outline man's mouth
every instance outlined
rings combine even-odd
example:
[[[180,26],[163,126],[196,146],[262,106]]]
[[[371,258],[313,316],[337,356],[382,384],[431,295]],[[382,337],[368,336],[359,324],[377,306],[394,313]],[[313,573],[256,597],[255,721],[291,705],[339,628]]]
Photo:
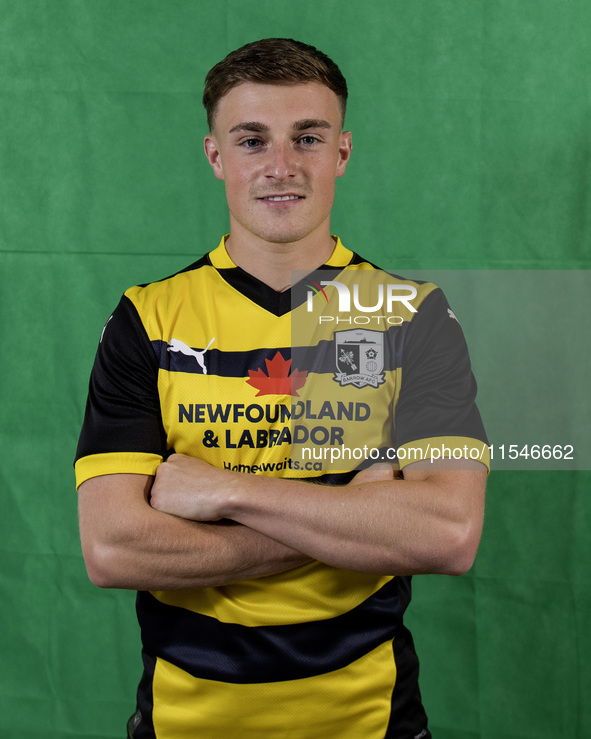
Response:
[[[281,195],[279,196],[268,196],[260,198],[262,200],[277,202],[284,201],[303,199],[303,196],[293,195]]]

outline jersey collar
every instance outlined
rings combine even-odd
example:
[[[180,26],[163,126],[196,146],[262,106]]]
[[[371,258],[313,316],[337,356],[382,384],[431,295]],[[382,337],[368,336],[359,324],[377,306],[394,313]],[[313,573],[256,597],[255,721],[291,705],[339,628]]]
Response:
[[[226,249],[225,242],[228,235],[224,235],[216,249],[210,252],[208,256],[211,264],[226,282],[256,304],[277,316],[281,316],[289,312],[306,299],[306,291],[296,289],[302,282],[290,289],[280,293],[276,291],[239,267],[232,261]],[[354,253],[344,246],[337,236],[333,252],[327,262],[317,269],[340,269],[345,267],[353,261]]]
[[[353,256],[353,252],[345,247],[338,236],[332,236],[337,241],[330,257],[324,266],[329,268],[336,269],[344,267],[350,263]],[[229,234],[225,234],[222,238],[217,248],[210,252],[209,255],[211,264],[217,269],[227,269],[238,268],[232,260],[227,251],[225,244]]]

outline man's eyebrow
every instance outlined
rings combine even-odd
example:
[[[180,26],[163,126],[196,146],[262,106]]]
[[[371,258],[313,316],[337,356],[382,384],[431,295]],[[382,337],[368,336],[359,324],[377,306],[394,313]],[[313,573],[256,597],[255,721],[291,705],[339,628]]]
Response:
[[[301,131],[313,128],[329,129],[333,127],[331,125],[328,121],[321,119],[305,119],[300,121],[295,122],[293,126],[294,130]]]
[[[230,129],[229,133],[239,132],[240,131],[261,133],[269,131],[269,127],[262,123],[257,122],[253,121],[254,122],[243,122],[236,125]]]

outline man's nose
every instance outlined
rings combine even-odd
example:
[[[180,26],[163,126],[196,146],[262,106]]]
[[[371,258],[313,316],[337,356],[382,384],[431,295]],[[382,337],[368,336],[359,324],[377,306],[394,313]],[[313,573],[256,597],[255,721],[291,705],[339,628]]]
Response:
[[[298,167],[297,152],[295,152],[291,143],[276,143],[271,148],[269,152],[269,158],[267,166],[267,176],[280,180],[295,176]]]

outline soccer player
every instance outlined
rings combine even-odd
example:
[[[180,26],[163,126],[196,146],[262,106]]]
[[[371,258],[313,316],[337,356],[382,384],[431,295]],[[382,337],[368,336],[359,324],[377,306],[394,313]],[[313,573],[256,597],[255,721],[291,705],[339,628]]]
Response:
[[[211,252],[171,278],[129,289],[108,321],[99,344],[76,461],[82,548],[89,576],[97,586],[138,590],[137,608],[142,634],[144,669],[127,735],[137,738],[221,737],[320,739],[429,738],[418,686],[418,661],[402,616],[410,598],[410,575],[421,573],[461,574],[471,567],[480,539],[484,506],[486,439],[475,403],[475,385],[461,329],[439,288],[384,274],[331,235],[330,220],[336,178],[344,175],[352,152],[351,133],[343,129],[348,86],[337,66],[316,48],[288,39],[264,39],[232,52],[207,74],[204,97],[210,129],[204,151],[216,178],[225,182],[231,230]],[[367,276],[382,283],[379,316],[364,309],[352,324],[336,324],[326,312],[299,356],[302,366],[292,363],[292,320],[310,318],[350,293],[358,307]],[[344,461],[339,468],[295,459],[296,435],[333,452],[360,435],[386,460],[398,457],[397,467]],[[294,270],[308,276],[292,285]]]

